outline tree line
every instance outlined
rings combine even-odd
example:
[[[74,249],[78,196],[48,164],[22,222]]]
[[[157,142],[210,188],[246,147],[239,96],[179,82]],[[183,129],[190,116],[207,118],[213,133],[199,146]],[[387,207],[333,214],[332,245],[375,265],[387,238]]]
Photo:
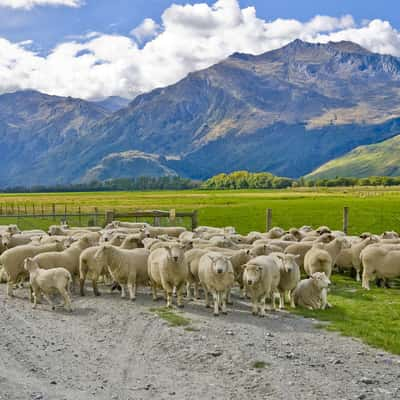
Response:
[[[298,179],[276,176],[267,172],[253,173],[246,171],[236,171],[228,174],[223,173],[216,175],[205,181],[198,181],[177,176],[151,177],[121,178],[102,181],[94,181],[87,183],[48,185],[37,185],[29,187],[21,186],[11,187],[0,190],[3,193],[37,193],[70,192],[111,191],[140,191],[163,190],[179,190],[202,189],[212,190],[259,189],[280,189],[302,187],[340,187],[363,186],[395,186],[400,185],[400,177],[373,176],[362,178],[338,177],[331,179],[307,179],[303,177]]]

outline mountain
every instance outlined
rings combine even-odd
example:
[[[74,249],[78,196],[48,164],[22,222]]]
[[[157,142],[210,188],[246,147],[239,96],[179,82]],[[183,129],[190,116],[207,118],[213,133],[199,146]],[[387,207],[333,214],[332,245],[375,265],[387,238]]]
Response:
[[[112,96],[102,100],[98,101],[94,101],[94,103],[112,113],[120,110],[126,107],[127,107],[131,100],[117,96]]]
[[[342,157],[332,160],[318,168],[306,177],[314,179],[323,178],[335,178],[336,176],[351,177],[386,176],[400,176],[400,135],[377,144],[358,147]]]
[[[153,154],[149,154],[137,151],[126,151],[128,152],[117,153],[113,153],[103,158],[99,164],[89,170],[82,179],[83,182],[100,181],[117,178],[130,178],[144,176],[160,177],[163,176],[173,176],[177,173],[165,166],[166,160],[161,156]]]
[[[0,159],[0,186],[8,186],[21,184],[28,185],[40,182],[58,182],[58,177],[53,174],[51,164],[42,170],[34,168],[35,163],[41,159],[47,162],[47,154],[52,148],[66,149],[78,140],[83,131],[87,131],[90,126],[109,115],[108,111],[99,106],[79,99],[51,96],[30,90],[0,95],[0,149],[2,157]]]
[[[126,107],[104,118],[94,117],[69,140],[57,140],[45,151],[34,153],[25,166],[30,170],[30,182],[49,184],[55,182],[78,182],[104,162],[110,154],[136,151],[163,156],[165,160],[161,164],[183,176],[195,178],[207,178],[217,173],[242,169],[255,172],[268,171],[278,176],[298,177],[311,172],[328,161],[344,155],[359,146],[373,144],[400,134],[400,58],[372,53],[351,42],[308,43],[297,40],[281,48],[257,56],[237,53],[210,68],[192,73],[176,84],[138,96]],[[17,170],[8,174],[8,182],[21,183],[26,179],[25,173]],[[0,125],[7,122],[0,117]],[[0,142],[0,150],[5,149]]]

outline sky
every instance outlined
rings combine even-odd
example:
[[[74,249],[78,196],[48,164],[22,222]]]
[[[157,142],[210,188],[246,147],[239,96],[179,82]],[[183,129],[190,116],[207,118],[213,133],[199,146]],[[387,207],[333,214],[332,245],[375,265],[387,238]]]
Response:
[[[351,40],[375,52],[400,56],[400,0],[199,0],[0,0],[0,94],[23,89],[34,89],[50,94],[95,99],[101,99],[113,95],[131,98],[155,88],[170,85],[185,77],[190,72],[204,68],[223,60],[235,51],[257,54],[280,47],[297,38],[314,42]]]

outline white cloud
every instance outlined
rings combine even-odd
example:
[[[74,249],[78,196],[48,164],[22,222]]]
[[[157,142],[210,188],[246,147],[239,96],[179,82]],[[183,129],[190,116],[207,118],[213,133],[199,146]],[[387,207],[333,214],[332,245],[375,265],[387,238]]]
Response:
[[[151,39],[157,34],[160,28],[160,27],[154,20],[150,18],[146,18],[140,25],[131,31],[131,34],[140,42]]]
[[[0,0],[0,7],[7,7],[15,9],[30,9],[36,6],[48,6],[46,5],[55,6],[78,7],[82,5],[82,0]]]
[[[87,98],[99,98],[114,95],[131,97],[154,88],[169,85],[185,77],[189,72],[205,68],[224,59],[234,52],[258,54],[280,47],[297,38],[313,42],[351,40],[372,51],[400,56],[400,33],[387,22],[380,20],[364,21],[359,25],[348,15],[338,18],[326,16],[317,16],[306,22],[290,19],[279,19],[268,21],[258,18],[254,6],[241,9],[237,0],[218,0],[211,6],[202,3],[190,5],[171,5],[163,14],[159,25],[149,18],[132,31],[133,37],[94,33],[70,39],[54,48],[47,56],[38,55],[29,47],[0,38],[0,93],[13,90],[30,88],[53,94]]]

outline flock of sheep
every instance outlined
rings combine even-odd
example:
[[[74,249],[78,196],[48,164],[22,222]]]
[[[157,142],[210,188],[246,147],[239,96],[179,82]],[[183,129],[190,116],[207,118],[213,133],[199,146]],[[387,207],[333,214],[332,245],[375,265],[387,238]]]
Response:
[[[333,231],[323,226],[313,230],[309,225],[287,231],[277,226],[266,233],[252,232],[245,236],[236,233],[233,227],[220,228],[201,226],[191,232],[182,227],[155,227],[148,224],[115,221],[103,228],[70,228],[66,226],[50,226],[48,233],[38,230],[21,232],[16,225],[0,226],[0,281],[7,284],[7,296],[13,296],[15,285],[23,285],[28,278],[34,308],[42,297],[55,309],[51,294],[56,291],[63,297],[65,309],[72,310],[70,292],[79,280],[81,296],[85,296],[85,282],[88,277],[91,281],[94,295],[100,295],[97,283],[101,281],[121,290],[121,296],[126,297],[126,286],[131,300],[135,300],[137,285],[151,286],[153,299],[157,301],[159,288],[164,291],[167,306],[171,307],[175,295],[178,308],[184,306],[184,296],[188,300],[201,298],[199,288],[203,289],[205,305],[213,308],[214,315],[227,312],[227,304],[231,304],[230,291],[237,284],[240,288],[240,296],[251,298],[253,315],[265,316],[268,299],[271,308],[275,309],[275,294],[279,294],[279,307],[284,309],[287,299],[292,307],[299,306],[311,309],[324,309],[330,306],[327,296],[332,271],[354,270],[358,281],[362,269],[362,287],[368,290],[371,279],[378,278],[384,281],[400,276],[400,240],[397,232],[385,232],[379,236],[367,233],[357,236],[346,236],[343,232]],[[309,277],[301,281],[301,273]]]

